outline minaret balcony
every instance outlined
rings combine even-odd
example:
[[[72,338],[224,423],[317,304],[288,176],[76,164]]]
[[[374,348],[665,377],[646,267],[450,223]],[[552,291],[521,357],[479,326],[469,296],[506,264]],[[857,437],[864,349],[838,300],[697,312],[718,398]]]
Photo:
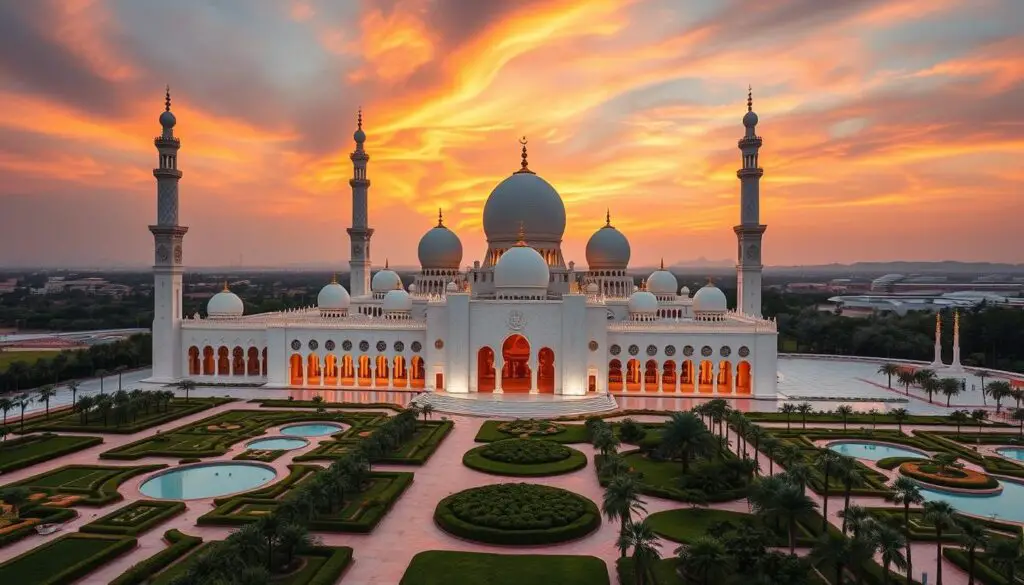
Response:
[[[754,168],[743,168],[739,169],[736,173],[738,178],[742,179],[745,178],[756,177],[760,177],[764,175],[764,170],[758,166]]]
[[[173,145],[180,146],[180,140],[178,137],[170,136],[161,136],[154,137],[154,144],[159,147],[160,146]]]
[[[755,146],[760,147],[763,142],[761,137],[757,135],[752,136],[744,136],[743,138],[739,139],[737,143],[739,148],[743,148],[745,146]]]
[[[154,177],[159,178],[169,178],[180,179],[182,176],[182,171],[177,169],[163,168],[154,168],[153,173]]]

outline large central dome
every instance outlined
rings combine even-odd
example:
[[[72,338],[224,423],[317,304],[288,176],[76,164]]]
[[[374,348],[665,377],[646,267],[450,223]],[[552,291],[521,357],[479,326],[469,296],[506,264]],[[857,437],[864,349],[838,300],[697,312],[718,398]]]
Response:
[[[531,242],[556,242],[561,240],[566,226],[566,214],[564,205],[558,193],[549,183],[529,170],[514,173],[496,186],[485,203],[483,214],[483,226],[488,242],[516,241],[521,227]]]

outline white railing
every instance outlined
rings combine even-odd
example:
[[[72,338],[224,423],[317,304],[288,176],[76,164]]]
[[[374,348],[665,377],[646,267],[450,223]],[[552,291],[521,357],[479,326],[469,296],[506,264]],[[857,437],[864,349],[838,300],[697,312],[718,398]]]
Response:
[[[183,319],[182,324],[183,329],[198,329],[207,330],[211,329],[254,330],[261,329],[271,326],[293,326],[326,329],[377,329],[400,330],[426,330],[426,322],[407,319],[396,320],[383,317],[375,317],[359,314],[350,314],[344,317],[335,317],[323,316],[317,308],[304,308],[225,319]]]
[[[698,333],[703,332],[740,333],[777,333],[777,326],[774,321],[754,318],[730,313],[722,320],[678,319],[660,319],[653,321],[625,321],[608,323],[608,332],[687,332]]]

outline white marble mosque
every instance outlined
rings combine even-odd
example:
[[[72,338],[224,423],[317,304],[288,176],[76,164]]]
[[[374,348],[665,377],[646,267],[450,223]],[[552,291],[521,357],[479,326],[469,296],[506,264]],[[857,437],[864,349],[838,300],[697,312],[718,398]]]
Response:
[[[761,317],[761,239],[766,227],[759,222],[760,139],[749,96],[740,140],[740,223],[733,228],[738,240],[737,268],[738,306],[730,311],[724,293],[711,282],[693,293],[662,266],[637,286],[629,274],[630,244],[608,213],[586,245],[586,270],[563,258],[561,246],[566,223],[565,205],[554,187],[529,168],[524,139],[519,169],[497,183],[484,205],[483,226],[488,246],[482,258],[466,266],[460,237],[444,224],[442,213],[418,243],[419,273],[407,284],[386,265],[375,272],[371,263],[367,137],[360,113],[353,152],[351,249],[349,287],[332,280],[321,289],[315,308],[245,315],[242,299],[226,289],[209,299],[206,316],[182,316],[183,240],[188,228],[178,223],[179,146],[168,92],[157,147],[157,222],[149,228],[155,239],[155,317],[153,325],[153,382],[169,383],[189,378],[198,382],[261,384],[268,388],[419,389],[456,395],[517,393],[577,397],[616,393],[775,398],[777,380],[777,331],[775,322]]]

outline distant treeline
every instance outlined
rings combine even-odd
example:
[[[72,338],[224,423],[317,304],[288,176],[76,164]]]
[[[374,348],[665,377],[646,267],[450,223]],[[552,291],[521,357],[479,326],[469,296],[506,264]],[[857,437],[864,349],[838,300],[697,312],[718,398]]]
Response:
[[[120,370],[148,366],[152,364],[152,339],[150,334],[137,334],[126,339],[110,343],[94,345],[86,349],[71,351],[63,351],[56,353],[51,357],[42,357],[32,363],[22,360],[11,361],[6,370],[0,373],[0,389],[15,392],[21,389],[32,388],[48,384],[55,384],[65,380],[103,375],[115,375]]]

